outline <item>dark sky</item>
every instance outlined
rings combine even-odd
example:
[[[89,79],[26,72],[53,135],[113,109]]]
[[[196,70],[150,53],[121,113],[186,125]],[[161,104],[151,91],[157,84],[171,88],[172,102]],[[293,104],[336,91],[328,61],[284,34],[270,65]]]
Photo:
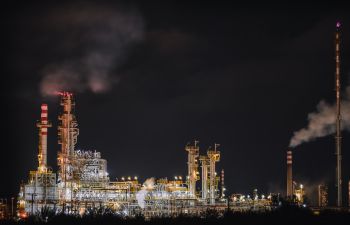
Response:
[[[221,160],[217,167],[225,169],[225,180],[229,193],[249,193],[254,188],[264,192],[283,192],[285,188],[285,154],[294,131],[307,126],[307,114],[316,110],[316,105],[323,99],[330,103],[334,103],[334,41],[335,23],[338,19],[342,21],[342,79],[343,89],[350,84],[350,20],[349,7],[341,5],[234,5],[212,2],[184,4],[152,2],[148,4],[135,2],[129,3],[87,3],[77,3],[8,5],[2,15],[5,63],[1,70],[2,78],[3,129],[0,167],[1,179],[0,192],[2,197],[17,194],[21,179],[26,181],[29,171],[37,168],[37,129],[34,124],[40,116],[40,104],[44,102],[49,104],[49,118],[55,126],[49,130],[49,164],[56,169],[57,143],[57,118],[59,111],[59,98],[43,95],[47,84],[74,91],[76,95],[76,114],[80,129],[77,148],[88,150],[99,150],[108,161],[108,170],[112,178],[137,174],[142,180],[152,176],[170,178],[176,175],[185,175],[187,156],[183,146],[195,139],[199,140],[202,154],[215,143],[220,143]],[[333,182],[335,173],[334,138],[330,135],[296,147],[294,154],[294,169],[295,179],[311,187],[321,182]],[[348,182],[350,173],[350,132],[343,131],[344,184]]]

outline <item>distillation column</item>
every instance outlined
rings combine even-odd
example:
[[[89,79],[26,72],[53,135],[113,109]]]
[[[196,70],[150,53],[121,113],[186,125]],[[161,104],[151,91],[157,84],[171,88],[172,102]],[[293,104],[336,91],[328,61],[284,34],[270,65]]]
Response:
[[[40,122],[37,123],[37,127],[39,128],[39,145],[38,164],[38,171],[41,172],[47,172],[47,140],[48,128],[52,126],[48,121],[48,108],[47,104],[42,104],[41,107],[41,118]]]
[[[335,74],[336,78],[336,83],[335,87],[336,93],[336,132],[335,138],[336,144],[336,153],[337,159],[336,176],[337,198],[337,206],[340,207],[342,206],[342,172],[341,174],[342,167],[341,162],[342,164],[341,147],[341,110],[340,89],[340,29],[341,25],[338,21],[336,25],[335,44],[335,52],[336,70]]]
[[[65,210],[66,202],[72,200],[72,195],[73,169],[72,160],[74,153],[75,145],[77,142],[77,138],[79,131],[76,119],[74,113],[74,108],[75,104],[73,98],[73,94],[68,92],[60,92],[61,98],[61,106],[63,106],[63,112],[58,118],[60,122],[58,129],[59,140],[58,142],[61,146],[58,158],[59,170],[60,196],[60,201],[63,205],[63,211]]]
[[[220,151],[217,151],[217,147],[220,145],[215,143],[214,150],[210,150],[210,148],[207,152],[207,155],[209,159],[209,163],[210,171],[209,169],[210,177],[209,188],[210,200],[210,204],[215,204],[215,182],[216,178],[215,163],[220,161]]]
[[[199,180],[198,171],[198,163],[197,159],[199,156],[199,147],[197,146],[198,142],[199,141],[195,141],[194,147],[193,145],[190,145],[186,146],[185,150],[188,152],[188,178],[189,192],[192,197],[195,197],[196,195],[196,181]]]
[[[293,194],[293,186],[292,169],[292,152],[293,151],[289,150],[287,152],[287,197],[288,197],[292,198]]]
[[[207,199],[208,191],[208,168],[210,164],[209,162],[209,158],[206,156],[200,156],[199,161],[200,159],[202,170],[202,199],[205,200]]]

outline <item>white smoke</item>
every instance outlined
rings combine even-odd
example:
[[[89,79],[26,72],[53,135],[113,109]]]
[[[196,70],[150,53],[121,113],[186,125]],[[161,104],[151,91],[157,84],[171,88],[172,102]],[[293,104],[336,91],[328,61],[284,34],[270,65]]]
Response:
[[[117,73],[117,71],[126,59],[132,45],[143,39],[143,20],[137,11],[121,7],[116,8],[100,5],[97,6],[86,3],[86,5],[78,5],[79,9],[74,8],[70,9],[65,8],[51,12],[46,21],[47,34],[58,32],[60,37],[49,37],[54,41],[53,45],[57,45],[63,55],[63,59],[57,59],[44,67],[43,71],[43,77],[40,84],[40,90],[43,95],[51,95],[59,91],[67,91],[82,92],[87,90],[97,93],[105,92],[111,89],[111,87],[119,81],[120,77]]]
[[[147,195],[148,191],[144,189],[142,189],[136,193],[136,198],[139,206],[143,209],[145,208],[145,196]]]
[[[144,182],[142,187],[141,190],[136,193],[136,197],[138,204],[142,209],[145,208],[145,198],[148,192],[154,189],[154,185],[155,181],[153,177],[151,178],[149,178]]]
[[[290,142],[290,147],[295,147],[305,142],[308,142],[317,138],[326,136],[335,133],[336,113],[336,104],[331,105],[322,100],[317,106],[316,112],[313,112],[308,115],[308,120],[309,122],[307,127],[295,132]],[[341,102],[341,129],[350,131],[350,85],[346,89],[346,94]]]

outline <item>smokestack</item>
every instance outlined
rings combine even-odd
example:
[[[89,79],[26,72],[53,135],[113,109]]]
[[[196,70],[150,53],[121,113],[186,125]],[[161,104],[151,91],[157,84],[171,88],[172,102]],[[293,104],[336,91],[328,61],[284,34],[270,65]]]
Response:
[[[336,133],[335,137],[336,147],[337,165],[336,170],[336,176],[337,198],[337,206],[340,207],[342,206],[342,181],[341,168],[342,170],[341,161],[342,157],[341,156],[341,138],[342,140],[341,133],[341,110],[340,89],[340,29],[341,25],[338,21],[336,25],[335,44],[335,52],[336,70],[335,74],[336,78],[335,91],[336,89]]]
[[[47,170],[47,139],[48,127],[51,127],[51,125],[48,121],[48,108],[47,104],[42,104],[41,107],[41,117],[40,122],[37,123],[37,127],[39,128],[39,145],[38,164],[38,171],[42,172],[46,172]]]
[[[293,195],[293,185],[292,168],[292,152],[293,151],[289,150],[287,152],[287,197],[292,197]]]

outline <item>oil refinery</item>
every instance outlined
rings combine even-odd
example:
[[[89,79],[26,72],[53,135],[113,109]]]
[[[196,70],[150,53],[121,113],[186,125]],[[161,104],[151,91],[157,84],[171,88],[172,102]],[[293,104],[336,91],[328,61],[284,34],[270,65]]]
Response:
[[[193,145],[189,145],[184,148],[188,153],[188,175],[185,182],[181,177],[173,180],[149,178],[142,186],[136,178],[118,181],[111,181],[107,171],[107,160],[103,159],[100,152],[75,150],[79,131],[74,113],[75,102],[72,93],[62,92],[61,99],[62,113],[59,117],[60,124],[58,128],[60,151],[57,159],[59,170],[57,174],[50,170],[47,164],[47,142],[48,128],[52,127],[48,120],[48,105],[41,104],[41,120],[37,125],[39,132],[38,169],[30,172],[28,182],[20,187],[18,211],[20,215],[32,214],[46,207],[54,209],[58,212],[83,214],[90,207],[106,207],[124,215],[134,215],[141,212],[147,216],[177,214],[183,212],[198,214],[205,208],[212,207],[219,209],[225,209],[227,204],[223,191],[219,192],[219,177],[215,169],[215,165],[220,159],[220,152],[216,143],[215,148],[208,150],[207,155],[200,155],[197,140]],[[199,159],[202,165],[202,193],[200,197],[196,190],[196,184],[199,179]]]
[[[79,130],[76,118],[74,114],[75,104],[73,93],[68,92],[60,92],[62,112],[58,118],[60,123],[58,129],[60,149],[57,160],[59,169],[57,174],[51,170],[47,163],[48,148],[47,143],[48,128],[52,127],[48,119],[48,104],[41,104],[41,118],[37,125],[39,133],[38,162],[38,169],[30,172],[28,182],[21,185],[18,200],[18,216],[23,217],[36,213],[46,208],[69,214],[84,214],[90,209],[98,207],[107,208],[120,215],[131,216],[142,214],[146,217],[161,216],[175,216],[184,213],[194,215],[198,215],[210,209],[214,209],[222,212],[228,208],[228,201],[232,201],[231,204],[234,210],[248,210],[252,207],[269,209],[271,202],[271,196],[258,196],[256,191],[253,197],[243,195],[235,196],[231,199],[225,196],[224,175],[224,169],[219,176],[215,166],[220,160],[219,144],[214,144],[214,148],[209,148],[205,155],[200,154],[199,142],[195,140],[193,145],[189,144],[184,147],[188,155],[188,173],[186,177],[176,176],[172,181],[165,178],[156,179],[152,177],[141,184],[137,177],[122,178],[121,181],[111,181],[107,169],[107,160],[103,159],[100,152],[76,150],[75,146],[78,140]],[[200,180],[201,192],[196,189]],[[198,171],[201,166],[201,175]]]
[[[40,121],[37,123],[39,143],[37,159],[38,163],[37,169],[29,172],[29,177],[26,183],[21,184],[17,200],[17,215],[22,218],[35,214],[47,208],[57,213],[80,215],[88,213],[90,209],[99,208],[107,209],[118,215],[131,216],[142,215],[146,217],[176,216],[182,214],[199,215],[211,209],[221,212],[228,210],[238,211],[257,210],[271,210],[274,206],[274,198],[279,198],[279,194],[258,195],[258,190],[254,190],[252,195],[234,194],[230,196],[225,194],[226,189],[224,181],[224,170],[219,171],[217,165],[221,158],[221,152],[220,145],[216,143],[204,153],[200,151],[199,143],[196,139],[192,144],[185,145],[183,153],[187,155],[187,176],[177,176],[172,179],[151,177],[143,182],[139,181],[138,177],[128,177],[115,181],[110,179],[107,164],[107,160],[102,157],[102,153],[97,151],[85,151],[76,149],[79,133],[78,123],[75,114],[75,102],[74,95],[70,92],[59,92],[61,109],[61,113],[58,118],[59,122],[58,129],[58,142],[60,149],[57,155],[58,172],[53,171],[47,162],[47,154],[57,154],[49,149],[47,138],[52,125],[49,119],[49,107],[46,103],[41,105]],[[337,24],[336,39],[336,100],[337,104],[336,137],[337,171],[336,169],[337,206],[342,207],[341,149],[340,80],[339,55],[340,43],[339,24]],[[287,151],[286,166],[287,170],[286,177],[286,197],[299,204],[304,204],[305,188],[302,184],[296,183],[293,178],[292,168],[293,164],[291,148]],[[320,207],[327,207],[328,187],[321,183],[318,187],[318,203]]]

